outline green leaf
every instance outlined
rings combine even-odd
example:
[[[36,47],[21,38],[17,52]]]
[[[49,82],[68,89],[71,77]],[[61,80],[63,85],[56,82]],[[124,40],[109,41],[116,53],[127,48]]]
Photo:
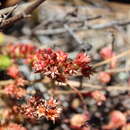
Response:
[[[12,63],[11,59],[7,56],[1,55],[0,56],[0,70],[3,70],[9,67]]]

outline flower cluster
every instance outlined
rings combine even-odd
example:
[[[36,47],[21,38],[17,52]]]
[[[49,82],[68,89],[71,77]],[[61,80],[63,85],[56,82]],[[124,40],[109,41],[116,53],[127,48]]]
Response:
[[[42,49],[37,51],[34,57],[33,62],[33,68],[35,71],[36,72],[40,72],[54,80],[56,80],[60,82],[65,82],[65,81],[68,76],[72,76],[80,73],[89,78],[93,71],[92,67],[89,65],[90,61],[90,59],[86,54],[81,52],[82,53],[77,54],[76,58],[72,60],[73,59],[68,58],[68,54],[67,54],[61,50],[55,51],[50,48],[46,49]]]
[[[36,46],[29,44],[18,43],[16,44],[7,44],[9,45],[5,48],[7,49],[5,50],[8,55],[14,58],[30,58],[35,52],[37,48]]]
[[[17,99],[21,98],[26,95],[26,91],[23,87],[26,83],[26,81],[24,79],[20,78],[17,79],[13,82],[9,84],[4,87],[4,92],[5,94],[11,96],[9,97],[17,98]]]
[[[7,69],[7,74],[13,78],[14,78],[14,79],[22,76],[19,70],[17,65],[14,64],[14,65],[9,66]]]
[[[62,110],[61,107],[60,107],[58,102],[52,98],[48,99],[50,100],[45,100],[40,97],[34,97],[30,98],[27,102],[28,103],[20,106],[16,106],[14,107],[14,111],[22,114],[23,115],[25,116],[23,117],[31,120],[38,120],[44,117],[46,117],[46,118],[51,120],[55,122],[55,120],[59,117]]]
[[[26,128],[22,126],[15,123],[10,123],[7,125],[0,126],[0,130],[28,130]]]

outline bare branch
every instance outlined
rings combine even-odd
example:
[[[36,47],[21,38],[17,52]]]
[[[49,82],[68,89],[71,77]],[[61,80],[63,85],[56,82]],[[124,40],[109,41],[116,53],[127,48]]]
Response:
[[[97,30],[111,27],[118,26],[125,26],[130,24],[130,20],[125,20],[123,21],[113,21],[103,24],[88,25],[87,26],[79,27],[71,28],[72,31],[77,31],[86,30],[93,29]],[[59,28],[55,29],[51,29],[43,30],[38,30],[34,32],[34,34],[39,35],[54,35],[58,34],[65,33],[68,31],[66,28]]]
[[[75,35],[75,34],[70,27],[66,24],[64,25],[65,29],[67,29],[70,35],[74,38],[76,42],[80,45],[83,43],[81,39]]]
[[[29,7],[24,10],[19,14],[5,20],[0,24],[0,29],[2,29],[13,24],[14,23],[24,18],[26,17],[24,16],[27,16],[32,13],[32,11],[36,8],[42,3],[47,0],[35,0]]]
[[[0,16],[8,13],[12,11],[16,6],[17,5],[11,7],[5,8],[0,10]]]
[[[125,51],[121,53],[118,55],[106,60],[100,62],[92,66],[95,68],[100,66],[103,65],[110,63],[114,58],[118,59],[122,57],[130,55],[130,50],[126,50],[128,51]]]
[[[110,86],[106,88],[104,87],[101,88],[100,86],[95,86],[91,84],[90,87],[90,89],[88,89],[80,90],[80,93],[83,94],[90,93],[92,91],[98,90],[102,91],[106,90],[110,92],[113,91],[130,91],[130,90],[129,86]],[[54,91],[55,95],[63,95],[61,94],[67,95],[72,94],[76,94],[76,92],[72,90],[67,90],[69,91],[63,90],[56,90]],[[52,93],[52,91],[49,91],[49,93]]]

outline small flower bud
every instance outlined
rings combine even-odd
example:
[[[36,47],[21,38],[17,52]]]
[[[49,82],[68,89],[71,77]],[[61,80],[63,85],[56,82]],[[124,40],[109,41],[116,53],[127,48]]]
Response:
[[[111,75],[109,73],[105,72],[100,72],[98,77],[101,82],[105,84],[109,83],[111,79]]]
[[[97,90],[95,92],[94,90],[91,94],[92,98],[95,99],[98,105],[102,105],[100,104],[106,100],[106,99],[105,95],[101,92]]]
[[[119,128],[124,125],[125,125],[127,120],[125,116],[122,112],[118,111],[114,111],[110,113],[110,120],[108,124],[103,126],[103,129],[107,129],[105,130],[109,129],[107,130],[111,129],[115,129]]]
[[[78,129],[85,125],[85,124],[89,117],[87,115],[83,114],[76,114],[72,116],[70,120],[70,122],[71,128]]]

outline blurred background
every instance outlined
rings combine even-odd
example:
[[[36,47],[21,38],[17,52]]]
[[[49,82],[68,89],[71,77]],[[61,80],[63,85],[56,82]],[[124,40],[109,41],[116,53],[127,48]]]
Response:
[[[39,122],[36,124],[22,123],[30,130],[98,130],[130,130],[130,94],[129,90],[130,84],[130,0],[48,0],[42,4],[33,12],[31,17],[23,19],[6,28],[1,32],[0,37],[0,44],[5,45],[9,43],[30,43],[34,45],[39,46],[39,48],[46,48],[50,47],[54,49],[61,49],[69,53],[71,58],[75,57],[76,53],[83,51],[87,53],[91,58],[92,65],[94,65],[96,72],[89,80],[80,76],[73,79],[73,83],[82,82],[82,88],[80,85],[79,90],[99,90],[100,86],[103,93],[106,97],[106,101],[99,105],[97,103],[94,99],[91,99],[84,94],[84,99],[87,105],[88,110],[90,115],[89,121],[84,123],[89,127],[79,127],[75,124],[81,120],[85,115],[82,104],[79,98],[76,94],[70,94],[66,95],[62,94],[58,95],[64,108],[61,118],[54,124],[50,121]],[[11,12],[8,17],[10,18],[23,10],[28,4],[28,2],[32,2],[34,0],[0,0],[0,8],[3,9],[13,6],[17,4],[17,6],[14,11]],[[41,76],[33,74],[29,68],[26,64],[20,64],[20,70],[25,76],[28,80],[32,80],[39,79]],[[30,89],[29,87],[28,91],[32,90],[37,91],[47,92],[48,88],[42,86],[44,85],[40,83],[35,85]],[[115,120],[114,116],[121,115],[126,117],[119,118],[118,123],[123,120],[125,123],[122,125],[116,125],[116,121],[112,124],[109,122]],[[0,80],[7,80],[8,78],[3,69],[0,73],[1,75]],[[102,63],[102,61],[106,60],[111,57],[116,56],[116,58],[110,62]],[[68,90],[64,86],[61,90]],[[48,96],[45,92],[44,97]],[[113,111],[118,113],[111,114]]]

